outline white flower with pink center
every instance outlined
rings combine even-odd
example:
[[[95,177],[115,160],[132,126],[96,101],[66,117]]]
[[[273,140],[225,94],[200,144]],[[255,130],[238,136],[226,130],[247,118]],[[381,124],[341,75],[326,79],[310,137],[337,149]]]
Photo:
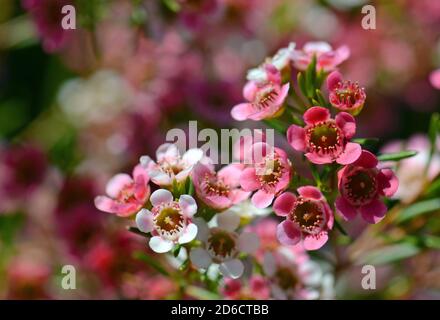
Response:
[[[239,226],[240,222],[240,218],[232,212],[225,212],[217,215],[217,226],[210,228],[204,220],[200,219],[195,219],[199,230],[197,238],[202,242],[202,247],[192,249],[190,253],[190,259],[193,265],[201,269],[207,269],[213,264],[218,264],[220,273],[226,277],[235,279],[241,277],[244,271],[244,264],[239,258],[240,253],[252,254],[259,248],[259,239],[255,233],[245,232],[239,234],[236,230]]]
[[[176,145],[168,143],[159,146],[156,152],[156,162],[152,160],[149,156],[141,156],[140,161],[141,165],[146,169],[152,182],[160,186],[169,186],[173,184],[173,181],[184,182],[189,175],[190,175],[194,165],[203,158],[203,152],[201,149],[193,148],[186,151],[182,157]]]
[[[181,195],[179,199],[175,200],[171,192],[164,189],[159,189],[152,193],[150,200],[153,207],[151,210],[143,209],[136,215],[136,223],[138,228],[143,232],[152,234],[149,244],[152,250],[158,253],[164,253],[169,251],[173,248],[175,244],[183,244],[188,243],[195,239],[198,231],[197,227],[192,221],[193,216],[197,211],[197,205],[194,199],[189,195]]]

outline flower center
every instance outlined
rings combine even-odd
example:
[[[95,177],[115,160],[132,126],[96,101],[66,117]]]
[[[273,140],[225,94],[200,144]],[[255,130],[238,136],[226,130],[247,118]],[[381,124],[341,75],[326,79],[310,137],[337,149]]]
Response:
[[[275,276],[274,276],[277,283],[283,290],[288,290],[288,289],[296,287],[298,283],[298,279],[294,273],[290,269],[285,267],[281,267],[276,271]]]
[[[357,101],[361,100],[364,94],[364,89],[359,87],[359,84],[356,82],[354,83],[350,81],[339,82],[335,91],[337,99],[339,104],[344,104],[347,108],[351,108]]]
[[[178,161],[173,162],[163,161],[164,162],[160,163],[160,167],[162,170],[164,172],[170,176],[174,176],[184,170],[184,168],[182,164]]]
[[[211,195],[224,196],[228,196],[230,189],[230,187],[224,183],[222,179],[220,179],[215,176],[208,174],[206,174],[203,181],[203,189],[206,194]]]
[[[259,90],[256,97],[254,105],[257,109],[264,109],[268,108],[271,103],[278,97],[278,92],[273,85],[269,84],[259,89]]]
[[[154,217],[153,220],[155,224],[157,232],[163,236],[171,240],[175,239],[179,236],[183,229],[186,223],[185,219],[177,202],[173,201],[173,202],[165,205],[165,206],[157,208],[153,208]]]
[[[137,201],[134,194],[135,192],[135,188],[134,183],[130,183],[123,187],[119,193],[118,197],[115,199],[120,203],[128,203],[135,202]]]
[[[213,257],[219,261],[223,261],[226,258],[235,256],[237,253],[236,245],[237,241],[237,236],[235,233],[231,233],[217,228],[211,229],[211,234],[207,241],[208,245],[208,250]]]
[[[332,154],[340,152],[342,149],[342,133],[338,126],[333,122],[325,122],[319,123],[307,129],[308,145],[312,152],[317,152],[326,154],[330,153]]]
[[[311,234],[316,234],[320,232],[324,226],[326,221],[322,205],[318,201],[310,200],[299,197],[297,200],[294,208],[290,215],[290,219],[296,223],[300,228],[301,230]]]
[[[257,164],[256,173],[261,184],[265,188],[271,188],[275,187],[280,180],[283,173],[283,166],[279,158],[275,155],[273,156],[266,156],[263,162],[258,165]]]
[[[346,198],[353,205],[364,205],[372,201],[377,194],[378,186],[377,180],[373,170],[371,170],[359,167],[355,167],[352,171],[348,173],[343,182],[343,193]]]

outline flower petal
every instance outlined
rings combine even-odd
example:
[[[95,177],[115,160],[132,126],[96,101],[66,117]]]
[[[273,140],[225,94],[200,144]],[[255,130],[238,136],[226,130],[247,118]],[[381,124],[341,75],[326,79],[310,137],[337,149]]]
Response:
[[[232,118],[233,118],[238,121],[243,121],[249,118],[249,116],[255,113],[255,111],[250,103],[241,103],[237,105],[236,105],[232,108],[231,113]]]
[[[378,161],[375,155],[370,152],[366,150],[362,150],[361,156],[353,164],[357,166],[360,166],[366,168],[374,168],[377,166],[378,162]]]
[[[233,231],[237,229],[240,223],[240,217],[235,213],[231,211],[226,211],[217,215],[217,223],[219,228],[229,231]]]
[[[197,239],[203,242],[206,242],[209,236],[210,232],[210,230],[208,224],[201,218],[195,218],[194,220],[193,218],[193,223],[196,224],[196,225],[198,229],[197,235]]]
[[[282,222],[277,226],[277,237],[281,244],[286,245],[294,245],[298,243],[301,239],[301,234],[300,230],[298,230],[293,222],[288,220],[286,220]]]
[[[160,189],[153,192],[150,198],[150,200],[153,206],[157,206],[163,203],[168,203],[173,201],[174,199],[172,193],[169,191],[164,189]]]
[[[322,107],[317,106],[313,107],[312,107],[305,112],[303,116],[304,120],[307,124],[312,125],[316,123],[328,120],[330,117],[330,113],[328,109]]]
[[[188,195],[181,195],[179,199],[179,205],[183,212],[186,216],[191,217],[197,212],[197,204],[195,200],[192,196]]]
[[[243,274],[244,268],[244,266],[242,262],[238,259],[233,259],[224,262],[220,264],[219,270],[222,275],[226,277],[235,279],[239,278]]]
[[[149,245],[152,250],[157,253],[164,253],[168,252],[173,248],[174,244],[172,241],[166,240],[158,236],[155,236],[151,238],[149,242]]]
[[[357,213],[357,209],[354,207],[349,203],[342,197],[338,197],[335,202],[335,206],[337,210],[337,212],[341,215],[344,220],[348,221],[354,219]]]
[[[238,249],[242,252],[246,253],[251,254],[255,253],[258,249],[260,244],[259,238],[258,238],[257,234],[250,232],[244,232],[239,236],[238,241]]]
[[[356,125],[355,118],[350,114],[345,112],[342,112],[338,113],[335,119],[336,123],[337,124],[339,128],[341,128],[346,138],[346,139],[350,139],[355,135],[356,131]]]
[[[206,269],[211,265],[212,261],[212,259],[209,254],[205,249],[201,248],[192,248],[190,252],[190,259],[192,264],[198,268],[202,269]]]
[[[240,184],[243,190],[246,191],[253,191],[257,189],[261,186],[257,176],[254,168],[246,168],[242,173],[240,176]]]
[[[322,247],[328,240],[328,233],[324,231],[323,231],[316,235],[311,235],[309,234],[304,237],[303,241],[303,245],[306,250],[316,250]]]
[[[296,202],[296,197],[293,193],[289,192],[285,192],[276,198],[273,207],[274,212],[279,216],[286,216],[293,210],[295,202]]]
[[[274,198],[274,195],[266,192],[262,190],[259,190],[253,195],[251,200],[253,205],[258,208],[265,208],[269,206],[272,202]]]
[[[333,161],[333,159],[328,155],[320,155],[316,153],[310,152],[305,154],[306,158],[311,162],[315,164],[325,164],[332,163]]]
[[[343,152],[339,156],[336,160],[337,163],[344,165],[350,164],[356,161],[360,156],[362,152],[362,149],[360,145],[356,143],[348,142],[345,147]]]
[[[106,191],[107,195],[113,198],[116,198],[123,187],[132,183],[133,183],[133,180],[130,175],[122,173],[118,174],[117,174],[111,178],[108,182],[106,186]]]
[[[189,165],[193,165],[195,164],[203,158],[203,152],[201,149],[195,148],[191,148],[185,152],[182,158],[182,159],[185,163]]]
[[[187,226],[183,235],[179,237],[178,242],[180,243],[178,244],[183,244],[188,243],[195,239],[197,235],[198,229],[197,225],[196,225],[193,223],[192,223]]]
[[[360,208],[359,210],[363,219],[367,222],[371,224],[375,224],[381,221],[384,217],[387,211],[387,208],[383,202],[378,199],[375,199],[370,203],[361,207]]]
[[[287,139],[292,148],[298,151],[302,151],[303,153],[306,149],[305,134],[305,129],[296,125],[292,125],[288,128],[287,135]]]
[[[387,197],[390,197],[394,195],[397,190],[399,186],[399,184],[398,179],[394,173],[391,169],[383,169],[379,172],[378,177],[379,183],[381,191],[381,193]]]
[[[154,228],[154,224],[153,217],[152,213],[148,210],[146,209],[142,209],[142,210],[138,212],[135,219],[138,229],[145,233],[151,232]]]
[[[313,186],[304,186],[298,188],[297,191],[299,194],[300,195],[304,197],[313,199],[317,200],[321,200],[323,197],[323,196],[320,190],[317,188]]]
[[[253,101],[255,97],[257,90],[258,92],[258,87],[254,81],[248,81],[245,85],[243,89],[243,94],[244,98],[248,101]],[[265,76],[267,77],[266,73]]]
[[[263,270],[266,275],[270,277],[274,276],[277,268],[277,264],[274,255],[270,252],[266,251],[264,254],[263,261]]]
[[[328,76],[326,81],[328,90],[331,91],[335,89],[338,84],[338,83],[342,82],[342,76],[340,72],[338,71],[334,71]]]

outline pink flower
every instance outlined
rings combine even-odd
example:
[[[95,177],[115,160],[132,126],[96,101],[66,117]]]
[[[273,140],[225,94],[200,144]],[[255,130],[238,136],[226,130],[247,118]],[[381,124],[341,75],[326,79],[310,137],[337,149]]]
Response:
[[[326,42],[309,42],[304,45],[302,50],[295,50],[292,54],[292,60],[295,67],[299,70],[305,70],[311,62],[314,54],[316,57],[317,61],[316,70],[322,70],[326,72],[333,71],[338,65],[347,60],[350,55],[350,49],[346,46],[342,46],[335,50]]]
[[[127,217],[139,211],[144,205],[148,199],[149,195],[150,195],[149,178],[146,172],[142,166],[138,165],[133,169],[133,178],[127,174],[117,174],[107,183],[106,190],[107,196],[99,196],[95,198],[95,205],[99,210],[115,214],[122,217]]]
[[[206,165],[199,162],[194,168],[193,175],[193,181],[196,193],[199,199],[203,201],[207,205],[212,208],[219,210],[224,210],[229,208],[233,205],[245,200],[250,196],[250,192],[243,191],[240,187],[240,176],[245,166],[237,163],[231,164],[223,168],[217,173],[216,173],[211,165]]]
[[[194,199],[189,195],[181,195],[177,202],[170,191],[163,189],[159,189],[152,193],[150,200],[153,207],[151,210],[143,209],[136,215],[136,223],[138,228],[143,232],[147,233],[151,232],[152,236],[149,242],[150,249],[158,253],[164,253],[170,251],[176,243],[183,244],[190,242],[196,237],[198,228],[192,221],[192,217],[197,211],[197,205]]]
[[[439,69],[432,71],[429,77],[430,82],[433,87],[437,89],[440,89],[440,69]]]
[[[244,170],[240,177],[240,183],[243,190],[248,191],[253,191],[258,190],[251,198],[252,204],[258,208],[265,208],[269,206],[275,197],[287,188],[292,174],[292,168],[285,152],[279,148],[275,148],[264,142],[259,142],[252,145],[251,152],[253,161],[252,165]]]
[[[243,281],[236,279],[226,278],[223,286],[220,290],[222,295],[227,299],[236,300],[266,300],[270,298],[270,288],[268,284],[268,281],[261,276],[257,275],[253,275],[247,282],[248,283],[243,283]]]
[[[315,250],[320,248],[328,241],[328,231],[332,229],[334,221],[333,213],[322,193],[316,187],[310,186],[298,187],[298,198],[292,193],[286,192],[279,196],[275,201],[273,208],[277,215],[286,217],[285,221],[279,224],[277,230],[277,235],[280,242],[286,245],[294,245],[298,243],[302,240],[304,248],[308,250]]]
[[[140,161],[141,165],[146,169],[149,176],[154,183],[160,186],[169,186],[173,184],[173,181],[177,181],[178,183],[185,182],[186,178],[190,175],[194,165],[203,158],[203,151],[200,149],[189,149],[182,157],[176,145],[168,143],[165,143],[158,148],[156,152],[156,157],[157,161],[155,162],[148,156],[141,156]]]
[[[350,220],[354,218],[359,210],[363,219],[369,223],[375,224],[382,220],[385,215],[387,208],[384,203],[379,200],[383,196],[390,197],[397,191],[398,185],[398,180],[391,169],[377,169],[378,159],[370,152],[363,150],[361,155],[357,161],[342,168],[338,173],[338,182],[339,190],[341,195],[336,199],[335,205],[337,210],[345,220]]]
[[[281,115],[284,110],[283,105],[289,90],[289,83],[282,85],[280,72],[272,65],[266,63],[265,68],[268,80],[263,82],[249,81],[245,86],[243,90],[243,96],[248,102],[238,104],[233,107],[231,111],[231,114],[234,119],[238,121],[242,121],[249,119],[256,121],[269,118],[273,118]]]
[[[339,112],[334,120],[330,118],[330,113],[326,108],[318,107],[313,107],[306,111],[303,117],[306,124],[304,128],[292,124],[287,131],[287,138],[291,146],[298,151],[304,152],[309,161],[316,164],[324,164],[331,163],[335,161],[340,164],[350,164],[358,159],[362,151],[360,145],[348,141],[354,136],[356,129],[356,122],[352,115],[345,112]]]
[[[360,113],[364,105],[366,98],[366,96],[364,88],[361,88],[357,82],[354,83],[348,80],[343,80],[341,75],[338,71],[334,71],[327,77],[327,85],[329,92],[329,100],[332,106],[338,110],[347,112],[355,116]]]

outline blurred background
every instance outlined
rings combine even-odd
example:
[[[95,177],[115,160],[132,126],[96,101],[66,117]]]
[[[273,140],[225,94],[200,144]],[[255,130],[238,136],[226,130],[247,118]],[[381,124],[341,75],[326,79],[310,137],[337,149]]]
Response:
[[[115,299],[198,298],[182,292],[178,282],[149,261],[152,256],[143,239],[126,231],[126,221],[94,209],[93,198],[103,192],[105,183],[115,172],[128,172],[143,154],[153,155],[157,147],[164,141],[167,130],[178,127],[186,128],[189,120],[198,119],[198,128],[227,128],[256,125],[234,123],[229,115],[231,107],[242,100],[241,92],[247,71],[293,40],[299,48],[308,41],[327,40],[334,48],[345,43],[351,49],[351,58],[340,67],[344,77],[359,82],[367,91],[367,104],[359,118],[358,137],[381,137],[372,149],[397,150],[405,145],[417,150],[425,157],[403,161],[398,172],[401,183],[399,200],[411,204],[427,181],[438,180],[440,161],[437,154],[426,177],[422,168],[429,149],[427,135],[431,114],[440,110],[440,91],[429,82],[429,74],[440,67],[440,1],[428,0],[367,1],[359,0],[66,0],[0,0],[0,298],[31,299]],[[364,261],[372,254],[378,269],[377,291],[364,291],[353,277],[359,277],[359,264],[336,265],[332,282],[333,298],[347,299],[370,298],[399,299],[440,298],[440,210],[438,188],[423,194],[432,207],[428,214],[391,229],[386,234],[399,240],[398,244],[370,251],[371,240],[359,224],[348,231],[359,239],[351,247],[341,242],[340,255]],[[77,290],[63,290],[60,285],[62,265],[73,264],[77,271]],[[61,8],[72,3],[76,9],[77,30],[63,30]],[[371,3],[376,9],[376,30],[363,30],[361,7]],[[165,269],[172,265],[164,260]]]

